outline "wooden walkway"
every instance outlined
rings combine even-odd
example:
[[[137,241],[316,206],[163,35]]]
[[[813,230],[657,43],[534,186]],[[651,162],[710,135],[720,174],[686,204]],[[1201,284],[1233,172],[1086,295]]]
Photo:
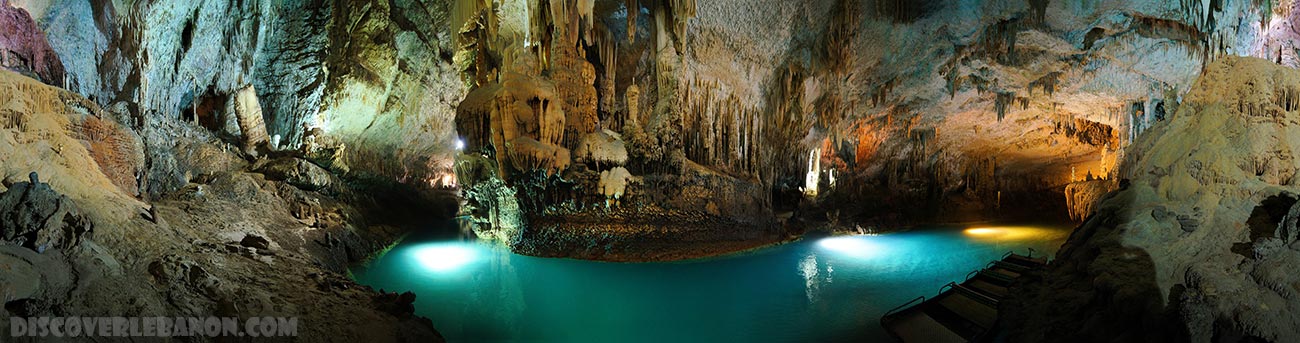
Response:
[[[1008,252],[1001,260],[991,262],[984,268],[970,273],[962,283],[952,282],[941,288],[939,294],[931,298],[919,297],[888,312],[881,319],[881,324],[889,333],[902,342],[977,342],[990,338],[988,334],[994,329],[998,319],[998,303],[1007,295],[1011,282],[1027,271],[1043,267],[1047,261],[1043,258],[1033,258]]]

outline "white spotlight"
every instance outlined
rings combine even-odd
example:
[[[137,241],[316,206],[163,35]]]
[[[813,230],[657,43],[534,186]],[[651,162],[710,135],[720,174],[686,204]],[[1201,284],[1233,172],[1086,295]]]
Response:
[[[443,243],[441,244],[430,244],[418,247],[412,250],[413,257],[422,265],[427,269],[438,272],[449,272],[460,268],[472,262],[477,258],[476,253],[472,248],[458,244]]]

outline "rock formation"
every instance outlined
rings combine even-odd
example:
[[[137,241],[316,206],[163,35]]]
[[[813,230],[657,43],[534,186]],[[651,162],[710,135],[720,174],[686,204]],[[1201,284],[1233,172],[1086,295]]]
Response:
[[[259,155],[258,148],[268,148],[269,140],[266,129],[262,109],[259,103],[254,86],[248,86],[236,92],[234,99],[235,109],[235,115],[241,135],[242,147],[246,153],[255,156]]]
[[[1067,299],[1055,309],[1024,308],[1014,337],[1029,341],[1060,337],[1066,318],[1087,328],[1144,324],[1157,330],[1080,337],[1115,340],[1252,336],[1272,340],[1297,340],[1285,267],[1293,262],[1295,177],[1289,121],[1300,106],[1300,91],[1285,67],[1300,67],[1293,1],[1070,1],[628,0],[92,1],[0,0],[0,66],[0,109],[0,170],[8,213],[67,214],[47,221],[7,219],[0,262],[12,262],[24,282],[0,274],[30,299],[11,306],[22,314],[52,314],[59,306],[43,295],[76,290],[94,305],[138,297],[140,306],[106,314],[249,312],[248,295],[289,298],[271,308],[324,311],[305,339],[361,339],[356,331],[336,336],[327,315],[350,311],[383,330],[379,339],[434,335],[425,322],[409,317],[413,297],[358,289],[339,274],[345,265],[393,242],[407,225],[374,208],[459,197],[462,213],[476,236],[530,255],[627,261],[672,260],[736,251],[792,239],[809,228],[847,229],[847,223],[894,227],[902,224],[1046,216],[1087,219],[1042,283],[1027,288],[1026,299]],[[130,291],[82,290],[66,277],[88,258],[105,262],[107,285]],[[243,271],[269,280],[265,291],[248,287]],[[1076,311],[1039,318],[1036,311]],[[33,170],[45,181],[23,183]]]
[[[325,340],[343,337],[430,341],[441,340],[427,319],[391,314],[371,300],[378,294],[341,276],[348,265],[392,243],[400,232],[385,225],[407,225],[392,217],[370,216],[368,206],[383,206],[346,186],[331,184],[330,195],[300,190],[294,183],[311,186],[322,172],[308,170],[309,176],[287,174],[285,182],[267,180],[267,176],[251,172],[236,149],[226,149],[216,141],[204,141],[182,136],[173,143],[188,153],[175,156],[193,179],[182,190],[147,204],[138,200],[122,180],[148,176],[132,174],[132,130],[116,125],[117,114],[98,108],[82,97],[9,71],[0,71],[0,105],[4,115],[0,134],[0,252],[0,262],[9,268],[0,275],[0,286],[7,294],[0,318],[44,316],[73,316],[97,313],[124,316],[301,316],[300,339]],[[412,213],[430,214],[430,208],[408,209]],[[310,226],[298,218],[313,218]],[[4,326],[0,334],[11,335]]]
[[[1100,198],[1095,211],[1067,242],[1040,282],[1028,284],[1023,301],[1014,306],[1018,325],[1012,337],[1021,341],[1037,341],[1069,332],[1080,340],[1208,341],[1215,337],[1247,337],[1273,341],[1300,340],[1296,317],[1300,307],[1292,298],[1294,280],[1283,269],[1298,262],[1293,224],[1298,190],[1295,177],[1298,164],[1289,152],[1297,148],[1294,129],[1286,123],[1300,116],[1300,111],[1289,107],[1286,94],[1300,86],[1300,73],[1262,59],[1224,57],[1209,66],[1168,122],[1155,125],[1133,143],[1124,161],[1119,190]]]
[[[50,46],[45,37],[45,33],[38,28],[36,23],[26,10],[10,6],[7,0],[0,2],[0,66],[15,71],[34,77],[45,83],[58,86],[63,86],[65,82],[65,75],[64,66],[59,57]]]
[[[5,243],[22,246],[42,253],[48,249],[70,249],[78,245],[84,237],[92,233],[94,225],[88,218],[81,214],[70,199],[52,190],[49,184],[40,182],[38,174],[33,171],[28,182],[21,182],[7,186],[8,190],[0,195],[0,228],[3,228],[0,237]]]

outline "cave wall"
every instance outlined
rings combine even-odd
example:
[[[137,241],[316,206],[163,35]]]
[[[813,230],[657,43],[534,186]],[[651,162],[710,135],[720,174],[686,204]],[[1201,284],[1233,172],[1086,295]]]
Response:
[[[887,2],[822,1],[792,2],[754,0],[741,2],[591,2],[557,2],[542,16],[529,1],[497,1],[484,31],[509,39],[485,45],[481,60],[503,70],[513,48],[535,51],[522,41],[551,43],[534,68],[560,83],[558,98],[573,131],[560,139],[570,151],[587,134],[606,129],[628,136],[630,174],[641,175],[696,165],[743,182],[790,189],[805,188],[811,155],[823,160],[819,181],[834,173],[845,193],[892,193],[875,212],[926,202],[916,213],[978,213],[1003,207],[1000,199],[1028,192],[1058,192],[1087,174],[1109,179],[1122,148],[1176,105],[1205,61],[1227,54],[1268,56],[1277,50],[1285,64],[1291,12],[1244,2],[1211,7],[1208,3],[963,1],[912,8]],[[220,103],[245,86],[255,85],[269,134],[283,148],[295,149],[314,129],[333,143],[327,166],[408,183],[447,184],[455,151],[454,108],[475,85],[465,83],[466,68],[455,63],[464,19],[456,19],[456,4],[438,1],[278,1],[126,2],[61,0],[12,2],[31,12],[57,54],[68,60],[67,87],[128,118],[123,124],[141,132],[149,151],[168,151],[168,138],[182,132],[203,140],[241,135]],[[166,153],[150,153],[140,187],[155,195],[185,184],[185,163]],[[1075,140],[1079,124],[1113,132],[1118,139]],[[1210,20],[1228,13],[1244,13],[1238,21]],[[196,121],[209,129],[189,132],[184,121]],[[637,88],[636,105],[627,103],[629,88]],[[485,81],[495,70],[475,70]],[[539,29],[548,20],[565,26]]]
[[[488,1],[461,8],[457,66],[471,90],[500,80],[527,53],[538,61],[520,69],[554,83],[565,123],[559,147],[569,150],[597,127],[616,133],[626,146],[631,180],[652,180],[693,170],[771,189],[756,195],[764,212],[849,212],[850,220],[892,222],[908,218],[946,221],[1047,213],[1049,217],[1081,219],[1097,197],[1114,187],[1118,163],[1133,140],[1177,110],[1183,95],[1206,64],[1227,55],[1265,55],[1287,41],[1283,30],[1291,11],[1260,2],[962,1],[913,6],[887,1],[827,1],[793,2],[752,0],[720,2],[663,1],[558,1],[548,2]],[[548,161],[546,175],[560,174],[569,193],[597,193],[600,187],[576,181]],[[502,155],[519,153],[502,141],[483,154],[496,156],[499,177],[509,180]],[[560,160],[557,150],[528,148],[534,159]],[[775,200],[774,196],[791,192],[819,195],[808,200]],[[605,171],[569,156],[578,173]],[[658,182],[654,187],[672,191],[672,182]],[[531,180],[542,190],[550,181]],[[554,204],[542,203],[536,213]]]
[[[319,163],[360,176],[433,187],[451,174],[450,156],[455,147],[451,112],[463,93],[449,64],[447,21],[450,3],[442,1],[151,1],[58,0],[54,1],[16,1],[11,4],[30,11],[57,55],[68,61],[67,88],[87,97],[108,110],[122,114],[122,124],[140,132],[149,153],[139,187],[154,197],[177,189],[196,176],[189,161],[179,160],[177,139],[240,144],[242,134],[235,124],[236,92],[253,85],[270,140],[264,150],[297,150],[306,142],[310,150],[327,141],[329,153]]]
[[[1034,342],[1067,330],[1060,323],[1092,323],[1098,328],[1079,340],[1111,340],[1144,337],[1144,341],[1207,341],[1233,338],[1246,340],[1289,341],[1298,339],[1294,281],[1285,266],[1293,266],[1297,257],[1295,240],[1297,164],[1292,155],[1299,137],[1289,123],[1297,114],[1293,89],[1300,86],[1300,73],[1271,61],[1255,58],[1223,57],[1208,66],[1169,121],[1157,124],[1133,143],[1120,167],[1122,180],[1117,190],[1100,197],[1095,210],[1065,244],[1041,281],[1026,286],[1026,301],[1011,307],[1023,324],[1011,329],[1013,340]]]

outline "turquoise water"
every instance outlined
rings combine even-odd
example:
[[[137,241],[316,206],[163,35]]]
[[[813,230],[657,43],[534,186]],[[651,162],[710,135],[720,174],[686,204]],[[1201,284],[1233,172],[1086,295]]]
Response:
[[[438,330],[451,342],[785,342],[890,341],[877,322],[884,312],[920,295],[933,296],[938,289],[1012,250],[1025,254],[1032,247],[1035,256],[1054,253],[1070,231],[1066,227],[1026,226],[980,228],[938,227],[872,236],[814,237],[741,255],[674,263],[610,263],[522,256],[489,244],[411,237],[372,262],[353,271],[358,282],[389,291],[411,291],[417,294],[416,313],[430,318]]]

